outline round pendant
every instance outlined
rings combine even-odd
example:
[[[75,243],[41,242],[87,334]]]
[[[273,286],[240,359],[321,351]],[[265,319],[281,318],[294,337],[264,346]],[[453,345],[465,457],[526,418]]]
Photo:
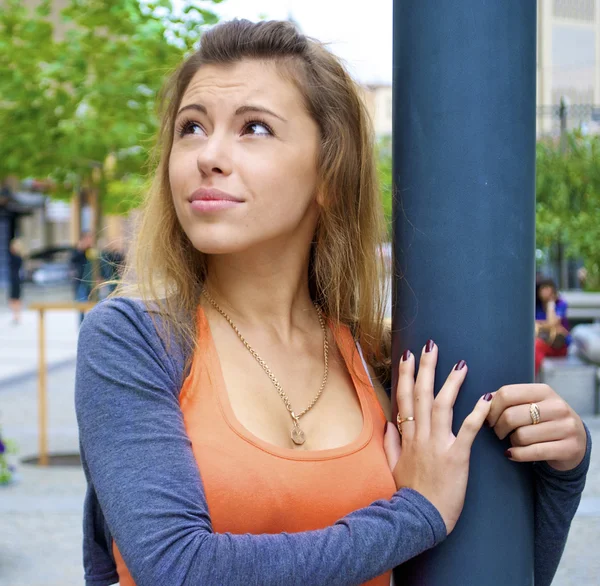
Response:
[[[291,438],[293,442],[297,445],[302,445],[305,441],[305,435],[303,431],[298,427],[294,426],[291,432]]]

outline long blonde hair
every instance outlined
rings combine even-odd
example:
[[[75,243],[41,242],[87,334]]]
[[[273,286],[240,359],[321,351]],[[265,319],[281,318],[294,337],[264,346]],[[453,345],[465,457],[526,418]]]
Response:
[[[324,199],[313,243],[308,276],[311,295],[331,319],[349,326],[362,347],[368,362],[381,372],[387,371],[389,364],[389,344],[384,329],[385,293],[383,289],[385,265],[380,250],[385,231],[374,156],[374,136],[369,116],[360,96],[360,91],[339,60],[319,42],[303,35],[291,23],[284,21],[267,21],[256,23],[244,20],[232,20],[218,25],[203,34],[199,49],[184,62],[165,85],[161,98],[161,125],[154,157],[155,174],[144,203],[136,237],[123,281],[135,284],[135,290],[122,284],[115,295],[135,295],[156,306],[166,327],[161,328],[167,337],[174,333],[192,348],[195,342],[194,315],[206,275],[206,256],[194,248],[178,222],[172,198],[168,174],[168,163],[173,140],[175,118],[185,91],[196,72],[204,65],[227,65],[245,59],[274,60],[296,85],[303,97],[308,111],[320,128],[321,143],[318,161],[318,185]]]

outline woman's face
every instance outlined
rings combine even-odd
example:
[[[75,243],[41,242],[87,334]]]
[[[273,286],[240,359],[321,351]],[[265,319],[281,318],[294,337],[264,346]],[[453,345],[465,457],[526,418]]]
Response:
[[[245,60],[228,66],[203,65],[192,79],[182,99],[175,123],[174,139],[169,161],[169,178],[175,209],[181,226],[196,249],[207,254],[235,253],[269,242],[281,245],[294,238],[308,245],[313,236],[318,215],[316,199],[317,171],[316,164],[319,146],[319,129],[303,104],[301,95],[293,83],[282,77],[274,63],[255,60]]]
[[[542,302],[545,303],[551,300],[555,299],[555,292],[552,286],[544,286],[539,289],[539,297]]]

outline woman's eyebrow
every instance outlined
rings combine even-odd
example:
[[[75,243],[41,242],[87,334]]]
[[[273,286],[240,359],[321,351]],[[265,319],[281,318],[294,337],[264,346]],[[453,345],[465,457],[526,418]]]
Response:
[[[207,115],[207,111],[206,107],[200,104],[190,104],[183,107],[178,111],[177,116],[178,116],[183,112],[187,110],[195,110]]]
[[[237,109],[235,113],[236,116],[250,112],[259,112],[268,114],[277,118],[284,122],[287,122],[287,120],[270,110],[264,107],[256,105],[245,105]]]
[[[256,105],[245,105],[240,107],[235,111],[235,115],[238,116],[250,112],[259,112],[268,114],[277,118],[284,122],[288,121],[274,112],[264,107]],[[205,106],[201,104],[190,104],[185,106],[180,109],[177,115],[178,116],[183,112],[187,110],[195,110],[204,114],[207,114],[207,110]]]

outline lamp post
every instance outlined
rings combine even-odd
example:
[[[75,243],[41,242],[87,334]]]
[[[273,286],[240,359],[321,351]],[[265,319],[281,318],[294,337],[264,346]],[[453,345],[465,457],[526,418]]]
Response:
[[[455,406],[455,433],[480,396],[505,384],[533,381],[535,238],[535,142],[536,0],[504,0],[500,2],[413,0],[394,0],[394,103],[393,110],[394,246],[395,272],[393,321],[395,365],[405,347],[418,354],[429,337],[440,346],[436,392],[456,361],[466,359],[470,369]],[[457,527],[444,543],[396,569],[398,585],[461,586],[475,584],[483,586],[529,585],[533,584],[533,484],[530,467],[509,462],[502,453],[509,445],[499,441],[490,429],[482,429],[472,450],[470,478],[464,510]]]

